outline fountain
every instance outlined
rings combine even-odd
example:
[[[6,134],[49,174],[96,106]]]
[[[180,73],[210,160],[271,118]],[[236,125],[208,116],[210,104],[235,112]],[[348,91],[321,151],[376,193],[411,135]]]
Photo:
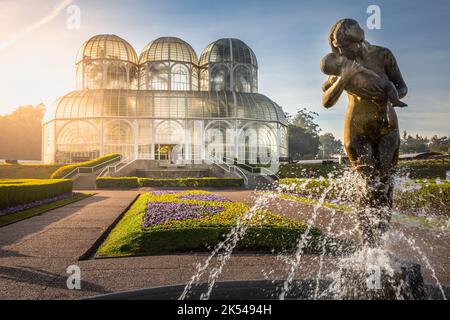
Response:
[[[423,299],[423,282],[419,265],[413,265],[399,261],[390,261],[394,259],[382,252],[377,252],[377,248],[381,246],[382,237],[388,230],[392,212],[393,182],[392,178],[394,167],[398,160],[398,152],[400,141],[398,122],[393,105],[407,106],[398,100],[406,95],[407,88],[393,54],[388,49],[372,45],[365,40],[364,31],[354,19],[342,19],[333,25],[329,34],[329,44],[333,54],[338,57],[332,63],[322,60],[321,68],[329,77],[322,87],[324,92],[323,103],[326,108],[333,106],[345,89],[348,96],[348,105],[344,133],[344,145],[353,169],[359,176],[359,181],[363,191],[356,193],[355,203],[363,247],[359,253],[362,260],[355,264],[353,262],[342,268],[342,274],[337,278],[346,280],[340,291],[342,298],[377,298],[382,299],[405,298]],[[377,283],[367,283],[369,269],[374,273]],[[374,263],[369,268],[370,259],[384,259],[383,264]]]

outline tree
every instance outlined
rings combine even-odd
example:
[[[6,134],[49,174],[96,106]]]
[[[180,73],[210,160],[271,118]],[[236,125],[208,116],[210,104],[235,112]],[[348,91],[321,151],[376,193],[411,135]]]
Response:
[[[331,133],[325,133],[319,136],[320,146],[319,157],[325,158],[329,158],[333,156],[334,155],[342,155],[343,153],[343,145],[341,141],[341,140],[335,138],[333,134]]]
[[[439,152],[448,152],[450,148],[450,137],[444,136],[440,137],[436,135],[434,135],[430,140],[429,146],[432,151]]]
[[[295,116],[288,116],[289,124],[288,144],[290,158],[294,160],[305,159],[313,159],[318,152],[320,143],[319,138],[320,127],[314,122],[314,118],[319,114],[308,110],[304,108],[298,110]]]
[[[419,135],[417,133],[415,137],[414,137],[410,135],[405,131],[404,130],[400,144],[400,153],[417,153],[426,152],[430,151],[429,145],[430,141],[427,137],[423,137]]]
[[[45,111],[45,106],[42,104],[37,105],[39,106],[34,107],[30,105],[17,108],[13,113],[4,116],[0,116],[0,159],[34,160],[41,160],[42,121]]]
[[[307,108],[303,108],[298,110],[294,117],[290,117],[290,124],[305,129],[307,133],[314,134],[318,136],[321,130],[319,127],[319,125],[314,122],[315,117],[317,117],[318,113],[311,111],[310,112]]]

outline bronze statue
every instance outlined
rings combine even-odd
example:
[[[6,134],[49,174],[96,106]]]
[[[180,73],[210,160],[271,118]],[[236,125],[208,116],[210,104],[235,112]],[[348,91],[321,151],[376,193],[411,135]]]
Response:
[[[331,28],[329,38],[332,54],[323,60],[321,67],[324,72],[331,75],[321,88],[324,92],[323,101],[324,107],[329,108],[335,104],[345,89],[347,91],[348,99],[344,133],[344,145],[352,166],[363,178],[366,183],[366,194],[361,196],[357,201],[359,218],[365,244],[376,245],[389,223],[392,204],[393,188],[392,175],[397,162],[400,139],[397,116],[392,106],[407,106],[400,101],[407,93],[407,87],[403,79],[395,58],[389,49],[370,44],[365,40],[364,33],[358,22],[352,19],[342,19]]]

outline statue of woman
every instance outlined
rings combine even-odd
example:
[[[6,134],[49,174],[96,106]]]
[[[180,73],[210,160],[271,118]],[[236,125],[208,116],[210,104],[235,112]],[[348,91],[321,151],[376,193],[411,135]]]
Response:
[[[372,216],[365,210],[360,210],[358,214],[366,243],[375,243],[389,223],[390,218],[389,209],[392,205],[393,184],[391,177],[398,159],[398,154],[400,139],[397,116],[393,108],[388,100],[381,101],[386,107],[390,121],[388,125],[383,125],[383,108],[379,107],[381,97],[366,98],[372,94],[367,92],[364,98],[351,93],[347,91],[348,101],[344,133],[344,147],[354,169],[359,172],[366,182],[366,194],[358,199],[357,203],[360,208],[375,208],[376,215]],[[358,22],[352,19],[341,19],[331,29],[329,35],[329,43],[333,52],[354,61],[353,65],[344,67],[339,77],[332,76],[322,85],[324,107],[329,108],[335,105],[351,78],[358,73],[361,66],[373,71],[381,77],[392,82],[397,90],[400,99],[407,95],[407,87],[403,79],[395,58],[389,49],[378,46],[372,45],[365,40],[364,33]]]

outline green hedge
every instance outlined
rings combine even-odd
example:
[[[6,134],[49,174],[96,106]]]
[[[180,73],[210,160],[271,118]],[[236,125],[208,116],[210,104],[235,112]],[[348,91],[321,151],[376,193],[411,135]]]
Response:
[[[311,178],[328,177],[329,174],[332,174],[336,176],[339,176],[347,166],[338,164],[309,163],[310,164],[287,164],[281,165],[277,174],[281,178]]]
[[[10,164],[0,163],[0,179],[49,179],[53,172],[62,166],[62,164],[60,165],[51,164],[47,165],[39,164]]]
[[[79,163],[71,164],[63,166],[56,170],[51,176],[52,179],[61,178],[65,176],[69,173],[75,169],[79,167],[93,167],[101,164],[107,161],[118,157],[122,155],[115,153],[112,154],[109,154],[92,160]],[[108,165],[107,163],[105,166]],[[98,167],[101,168],[102,166]]]
[[[437,178],[444,179],[446,178],[446,172],[450,170],[450,159],[445,159],[423,160],[400,161],[397,168],[401,173],[408,173],[411,178],[416,179],[433,179]]]
[[[244,182],[242,178],[218,178],[214,177],[194,178],[186,178],[164,179],[150,178],[128,177],[101,177],[96,179],[96,184],[98,188],[127,188],[150,187],[238,187],[242,186]]]
[[[19,179],[17,180],[0,180],[0,209],[6,208],[48,198],[62,194],[72,192],[72,181],[67,179]]]
[[[402,173],[408,173],[411,178],[416,179],[433,179],[437,178],[446,179],[446,171],[450,171],[450,159],[423,160],[416,160],[400,161],[397,166],[397,170]],[[326,177],[330,174],[337,176],[341,175],[344,170],[349,167],[348,165],[332,164],[311,163],[309,164],[285,164],[281,166],[277,174],[281,178],[313,178]]]
[[[100,177],[96,179],[96,184],[97,188],[138,188],[142,186],[141,181],[142,178],[134,177]]]
[[[238,218],[243,216],[250,208],[241,202],[228,202],[188,200],[178,197],[188,194],[212,193],[200,190],[188,190],[173,194],[154,194],[146,193],[140,196],[104,241],[97,252],[98,257],[142,255],[192,251],[209,251],[225,238],[225,237],[236,224]],[[249,221],[248,229],[244,236],[238,243],[236,249],[246,251],[261,251],[268,252],[272,250],[292,252],[296,248],[299,239],[305,231],[307,227],[305,223],[283,217],[277,214],[269,212],[263,208]],[[214,215],[195,219],[173,220],[143,228],[142,223],[146,209],[153,202],[184,203],[223,207],[224,211]],[[333,253],[340,249],[347,248],[348,243],[329,237],[316,228],[311,226],[308,240],[305,246],[305,253],[321,253],[323,244],[327,253]]]

